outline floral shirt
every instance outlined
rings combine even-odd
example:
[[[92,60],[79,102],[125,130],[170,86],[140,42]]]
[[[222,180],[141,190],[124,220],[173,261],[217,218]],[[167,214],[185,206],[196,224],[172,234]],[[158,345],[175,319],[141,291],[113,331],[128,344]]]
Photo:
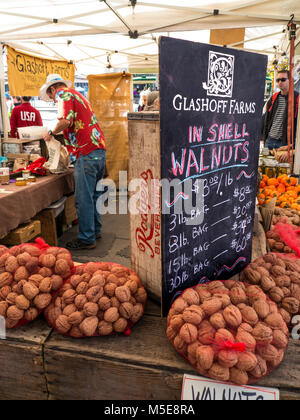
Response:
[[[73,155],[77,158],[88,154],[97,149],[102,149],[106,150],[106,142],[102,131],[100,127],[95,114],[90,104],[85,97],[75,90],[70,88],[62,88],[57,91],[56,98],[58,106],[58,119],[65,119],[70,121],[70,125],[64,132],[65,143],[69,153]]]

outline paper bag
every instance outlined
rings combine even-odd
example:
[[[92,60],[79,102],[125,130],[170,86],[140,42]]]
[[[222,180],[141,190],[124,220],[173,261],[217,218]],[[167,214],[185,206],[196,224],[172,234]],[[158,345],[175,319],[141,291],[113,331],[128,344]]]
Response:
[[[50,141],[46,143],[48,149],[49,157],[48,161],[43,166],[52,173],[58,174],[62,173],[67,170],[70,163],[69,155],[65,147],[61,145],[61,143],[52,137]]]

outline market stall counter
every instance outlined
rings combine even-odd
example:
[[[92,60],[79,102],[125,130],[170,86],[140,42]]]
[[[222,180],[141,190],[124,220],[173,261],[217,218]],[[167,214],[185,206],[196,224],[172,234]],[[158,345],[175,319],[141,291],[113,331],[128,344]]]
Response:
[[[51,175],[37,178],[35,183],[28,183],[23,187],[16,186],[15,184],[3,185],[0,186],[0,238],[4,237],[12,230],[18,227],[19,225],[27,222],[43,210],[47,208],[54,202],[59,200],[65,195],[70,194],[74,192],[74,181],[73,170],[69,170],[59,175]]]
[[[130,336],[116,335],[79,339],[73,339],[59,334],[48,326],[42,317],[31,324],[7,331],[6,340],[0,340],[0,361],[3,367],[0,376],[0,399],[27,399],[32,398],[40,400],[94,400],[180,400],[184,374],[198,375],[194,369],[170,346],[166,333],[166,319],[160,318],[160,305],[148,299],[144,316],[133,329]],[[269,375],[256,383],[264,387],[280,388],[280,399],[299,399],[300,391],[300,341],[291,338],[283,363]],[[265,253],[265,235],[260,222],[253,241],[253,260]]]

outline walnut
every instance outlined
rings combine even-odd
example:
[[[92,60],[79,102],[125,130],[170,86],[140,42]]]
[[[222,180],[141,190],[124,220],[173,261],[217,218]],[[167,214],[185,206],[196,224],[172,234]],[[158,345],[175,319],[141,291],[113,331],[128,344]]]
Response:
[[[67,305],[63,310],[63,315],[68,316],[68,317],[73,314],[73,313],[77,311],[77,308],[75,304],[69,304],[71,305]]]
[[[5,286],[0,289],[0,299],[6,300],[5,299],[7,298],[8,294],[12,292],[12,290],[10,286]]]
[[[283,318],[283,319],[286,324],[290,324],[292,319],[292,315],[288,313],[285,309],[281,308],[280,307],[279,312]]]
[[[55,304],[50,304],[46,309],[44,313],[50,325],[50,326],[54,327],[56,325],[56,321],[58,317],[62,315],[62,313],[61,309],[55,306],[53,305]]]
[[[185,356],[187,355],[187,345],[185,341],[178,335],[175,336],[173,344],[176,350],[181,354]]]
[[[34,274],[32,273],[37,273],[39,268],[38,262],[38,258],[34,257],[30,257],[32,258],[25,264],[25,267],[29,273]]]
[[[271,344],[277,348],[278,349],[284,349],[287,347],[289,339],[288,338],[281,330],[274,330],[273,335],[273,340]]]
[[[70,274],[70,268],[68,263],[64,260],[57,260],[55,266],[55,270],[54,268],[55,274],[61,275],[60,276],[63,278],[65,278],[69,276]]]
[[[104,320],[108,322],[113,323],[119,319],[119,313],[117,308],[113,307],[107,309],[104,314]]]
[[[197,349],[196,353],[196,357],[199,367],[205,370],[209,370],[212,367],[214,359],[214,353],[213,349],[209,346],[199,346]]]
[[[117,285],[113,283],[107,283],[104,287],[104,292],[107,296],[112,297],[115,295],[115,291],[117,287]]]
[[[300,301],[293,297],[287,297],[282,300],[282,308],[286,310],[289,314],[298,314],[300,306]]]
[[[50,277],[46,277],[40,282],[39,289],[42,293],[49,293],[52,289],[52,281]]]
[[[41,255],[39,259],[39,262],[42,267],[50,268],[54,267],[56,263],[56,259],[54,255],[50,254],[43,254],[45,255]]]
[[[199,306],[195,305],[191,305],[186,309],[184,311],[182,317],[185,322],[194,324],[195,325],[199,325],[202,321],[203,320],[205,315],[203,311]],[[199,296],[197,294],[198,298],[199,300]]]
[[[248,301],[248,299],[244,290],[243,290],[239,287],[234,287],[230,290],[230,294],[229,294],[231,301],[234,305],[237,305],[241,303],[245,303],[245,305]]]
[[[179,334],[180,337],[188,344],[190,344],[196,341],[197,339],[198,331],[196,326],[192,324],[186,323],[181,327]]]
[[[130,290],[132,294],[135,294],[137,292],[138,288],[138,286],[139,286],[137,282],[133,280],[128,280],[125,284]]]
[[[89,288],[97,286],[102,287],[104,287],[105,283],[105,278],[101,275],[95,275],[97,276],[93,276],[91,280],[89,282]]]
[[[236,364],[236,368],[247,372],[252,371],[256,366],[258,362],[256,356],[251,352],[247,352],[247,351],[243,353],[239,353],[238,358],[238,363]]]
[[[278,358],[279,354],[278,350],[272,345],[270,344],[268,344],[264,346],[258,346],[258,350],[257,348],[258,353],[262,358],[268,362],[273,362]]]
[[[188,359],[191,364],[196,366],[197,365],[197,361],[196,354],[199,347],[200,349],[201,345],[198,341],[195,342],[187,346],[187,353]]]
[[[14,273],[19,267],[19,265],[16,257],[12,256],[9,256],[5,263],[5,267],[6,271],[10,273]]]
[[[274,265],[271,269],[271,274],[275,276],[275,277],[282,276],[286,274],[286,271],[282,266],[278,265]]]
[[[63,279],[60,277],[62,276],[54,275],[51,278],[52,287],[52,291],[56,291],[60,289],[63,284]]]
[[[284,326],[284,321],[280,313],[272,313],[266,317],[265,322],[270,328],[274,329],[283,328]]]
[[[235,342],[234,338],[231,332],[225,329],[220,329],[216,332],[215,337],[215,341],[217,345],[217,346],[221,345],[226,341],[228,340],[232,342]]]
[[[14,276],[14,280],[16,281],[27,280],[29,276],[29,274],[27,270],[24,266],[19,266],[19,268],[15,271]]]
[[[18,308],[17,306],[13,305],[7,309],[7,318],[11,320],[17,321],[21,320],[24,316],[24,311]]]
[[[93,274],[99,270],[99,266],[98,263],[90,262],[88,263],[87,263],[85,267],[85,271],[90,274]]]
[[[249,286],[247,289],[247,295],[249,299],[250,302],[253,303],[257,300],[267,300],[267,297],[263,291],[259,286]]]
[[[207,290],[202,287],[204,286],[198,285],[200,286],[196,286],[195,289],[199,296],[201,304],[202,303],[206,300],[212,297],[212,294]]]
[[[38,274],[42,276],[43,278],[47,277],[51,277],[53,274],[53,273],[52,269],[46,267],[42,267],[39,271]]]
[[[245,306],[244,308],[240,309],[242,316],[243,321],[253,326],[255,326],[257,323],[259,319],[258,318],[257,312],[251,307],[249,306]]]
[[[145,304],[147,300],[147,293],[144,287],[139,287],[137,291],[134,295],[135,298],[138,303],[140,303]],[[123,286],[126,287],[128,286]]]
[[[174,330],[174,331],[178,332],[181,328],[185,322],[185,321],[182,314],[178,314],[180,315],[173,315],[170,319],[168,323],[168,325],[172,327]],[[186,322],[188,322],[187,320]]]
[[[223,309],[230,305],[231,304],[231,300],[228,293],[228,296],[227,294],[223,294],[217,293],[218,294],[214,294],[214,297],[219,299],[222,303],[222,309]]]
[[[31,275],[28,279],[28,281],[35,285],[35,286],[39,287],[40,283],[43,279],[44,277],[38,274],[33,274],[35,275]]]
[[[129,302],[125,302],[121,304],[119,308],[119,312],[122,317],[126,319],[130,319],[133,313],[133,305]]]
[[[233,305],[230,305],[224,309],[223,314],[224,318],[226,322],[230,326],[237,329],[242,322],[243,321],[241,312],[240,311],[237,307]]]
[[[215,293],[219,293],[223,290],[226,290],[226,287],[223,282],[216,280],[218,281],[212,281],[209,283],[207,283],[207,290],[213,294]]]
[[[52,299],[52,298],[51,294],[43,293],[35,297],[34,301],[34,305],[39,309],[42,310],[46,308],[50,303]]]
[[[188,306],[187,302],[181,297],[180,297],[178,298],[177,298],[172,306],[172,307],[176,312],[177,313],[183,313],[183,312]]]
[[[256,355],[257,361],[257,365],[256,366],[250,373],[253,377],[259,379],[266,375],[266,374],[268,370],[266,361],[261,357],[257,354]]]
[[[55,324],[56,328],[60,333],[65,334],[71,329],[71,325],[67,316],[63,315],[61,315],[56,319],[56,323]]]
[[[119,286],[119,279],[116,275],[112,274],[110,274],[106,277],[108,278],[106,279],[108,283],[112,283],[116,285],[117,286]]]
[[[99,309],[105,311],[111,307],[111,303],[110,299],[106,296],[104,296],[100,298],[98,302]]]
[[[231,351],[225,350],[221,350],[218,354],[218,360],[219,364],[223,367],[230,368],[234,366],[238,363],[238,357],[236,353]]]
[[[237,332],[249,332],[247,333],[252,334],[253,330],[253,328],[250,324],[243,322],[238,329]]]
[[[204,311],[207,316],[210,316],[222,309],[222,302],[221,300],[214,297],[213,297],[204,301],[201,305],[202,310]]]
[[[57,261],[62,260],[63,260],[68,264],[70,268],[73,268],[73,263],[72,258],[70,254],[66,252],[62,252],[57,255]]]
[[[26,298],[30,300],[34,299],[39,293],[39,289],[32,283],[30,282],[26,282],[23,286],[23,293]]]
[[[255,328],[254,328],[252,333],[254,338],[258,344],[264,345],[269,344],[273,341],[273,333],[271,328],[270,328],[266,325],[262,323],[258,323]]]
[[[200,299],[198,294],[193,288],[189,288],[183,292],[182,297],[188,304],[189,305],[199,305],[200,303]]]
[[[104,292],[103,288],[99,286],[96,286],[91,288],[87,291],[86,296],[88,300],[89,301],[94,303],[98,302],[101,297],[103,296]]]
[[[273,288],[276,287],[276,283],[275,282],[271,277],[267,276],[262,276],[261,282],[261,286],[263,290],[267,292],[268,291]]]
[[[115,294],[119,301],[123,303],[123,302],[127,302],[130,300],[131,294],[130,289],[126,286],[119,286],[121,287],[117,287],[115,291]],[[136,296],[137,295],[136,293],[135,298],[137,299],[138,303],[139,301]]]
[[[230,369],[230,381],[235,384],[241,386],[245,385],[248,383],[249,379],[247,372],[244,371],[237,368],[238,367],[234,367]]]
[[[284,294],[280,287],[273,287],[269,292],[270,297],[274,302],[279,303],[281,302],[284,297]]]
[[[68,319],[69,323],[73,326],[79,326],[82,322],[84,319],[84,314],[81,312],[78,311],[74,312],[70,315],[69,315]]]
[[[18,296],[18,294],[14,292],[10,293],[9,293],[6,299],[7,303],[11,304],[12,305],[16,304],[15,303],[15,301]]]
[[[97,304],[95,303],[89,302],[85,304],[83,308],[83,312],[86,317],[96,316],[99,310],[99,308]]]
[[[141,303],[137,303],[133,308],[133,313],[130,319],[133,323],[135,323],[140,320],[140,319],[143,315],[144,311],[143,305]]]
[[[88,302],[86,296],[84,295],[79,295],[75,298],[74,302],[78,310],[82,310],[85,304]]]
[[[82,283],[79,283],[76,289],[76,291],[79,295],[82,294],[86,294],[89,289],[89,287],[88,283],[84,282],[80,282]]]
[[[5,272],[1,274],[0,275],[0,288],[7,286],[10,286],[13,281],[13,277],[11,273]]]
[[[109,322],[103,321],[102,320],[99,324],[98,328],[99,334],[100,336],[104,336],[112,334],[113,330],[113,324]]]
[[[243,273],[247,280],[248,281],[252,284],[259,284],[261,279],[261,274],[257,271],[252,268],[248,267],[246,267]]]
[[[24,295],[20,295],[16,297],[15,302],[16,306],[20,309],[23,310],[27,310],[30,306],[30,302]]]
[[[119,318],[116,322],[113,323],[113,328],[115,332],[120,333],[124,332],[126,330],[128,323],[128,321],[127,320],[123,318]]]
[[[79,275],[73,275],[70,279],[70,284],[74,287],[72,288],[76,289],[78,285],[82,282],[82,277]]]
[[[212,326],[209,321],[205,320],[200,324],[200,325],[198,329],[198,340],[201,344],[206,345],[208,345],[212,343],[215,337],[216,331]]]
[[[67,305],[73,303],[77,295],[76,291],[72,289],[69,289],[64,292],[62,296],[63,300]]]
[[[237,334],[236,337],[236,342],[240,343],[244,343],[247,351],[254,351],[256,347],[256,339],[249,333],[245,331],[243,331],[239,329]]]
[[[26,320],[29,322],[31,322],[37,318],[39,314],[38,310],[35,308],[32,307],[27,310],[26,310],[24,315]]]
[[[73,326],[69,332],[70,333],[68,333],[70,337],[75,338],[83,338],[84,336],[78,327],[79,326]]]
[[[174,339],[177,337],[177,331],[176,331],[170,326],[168,326],[166,332],[167,337],[172,344],[173,344]],[[180,340],[183,342],[181,339]]]
[[[7,310],[9,306],[9,304],[7,302],[3,301],[1,301],[0,304],[0,316],[4,317],[5,318],[6,318]]]
[[[83,321],[79,326],[80,331],[86,336],[89,337],[93,336],[96,332],[98,325],[98,318],[95,316],[91,317],[89,317],[84,319]]]
[[[226,323],[224,318],[222,314],[223,313],[214,313],[210,318],[210,322],[211,324],[216,330],[221,329],[226,327]]]
[[[266,318],[270,312],[270,307],[267,301],[263,300],[256,300],[253,304],[253,308],[256,312],[258,316],[262,319]]]
[[[230,373],[229,368],[223,367],[219,364],[218,363],[214,363],[208,372],[209,377],[216,380],[225,381],[229,381],[230,377]]]

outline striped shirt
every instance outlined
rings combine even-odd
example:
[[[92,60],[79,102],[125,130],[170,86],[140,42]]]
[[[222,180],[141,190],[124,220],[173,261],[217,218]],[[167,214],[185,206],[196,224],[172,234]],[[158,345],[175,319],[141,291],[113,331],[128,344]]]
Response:
[[[269,133],[269,136],[275,139],[281,139],[283,135],[283,131],[284,121],[286,111],[288,95],[284,96],[280,94],[278,97],[278,106],[276,111],[271,129]]]

